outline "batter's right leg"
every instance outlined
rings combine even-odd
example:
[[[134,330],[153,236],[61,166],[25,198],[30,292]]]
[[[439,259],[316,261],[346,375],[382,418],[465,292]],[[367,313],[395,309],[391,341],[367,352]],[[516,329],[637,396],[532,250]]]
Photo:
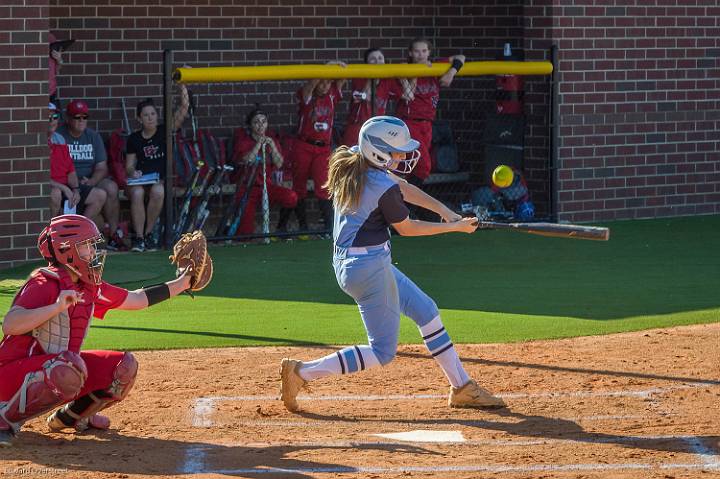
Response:
[[[391,269],[382,259],[372,260],[366,258],[350,262],[336,262],[336,275],[341,288],[356,301],[368,335],[369,345],[353,345],[318,359],[307,362],[286,358],[281,361],[281,398],[289,411],[298,411],[296,396],[307,382],[332,375],[354,373],[380,365],[386,365],[394,359],[396,353],[399,330],[400,311],[397,286]]]

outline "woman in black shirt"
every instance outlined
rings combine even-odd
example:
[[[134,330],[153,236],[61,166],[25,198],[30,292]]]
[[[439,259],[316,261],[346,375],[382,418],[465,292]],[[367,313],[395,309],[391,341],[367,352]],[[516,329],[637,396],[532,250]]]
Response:
[[[164,201],[164,182],[167,151],[163,124],[158,125],[159,117],[158,111],[152,99],[147,98],[139,103],[136,110],[138,121],[142,124],[142,129],[131,134],[128,139],[126,153],[126,167],[128,179],[138,178],[150,173],[158,173],[161,180],[153,184],[137,185],[128,185],[125,191],[131,202],[131,215],[134,234],[132,241],[132,251],[156,250],[158,246],[150,234],[161,212]],[[181,95],[181,105],[174,115],[173,131],[179,129],[187,115],[189,104],[188,92],[184,85],[180,85]]]

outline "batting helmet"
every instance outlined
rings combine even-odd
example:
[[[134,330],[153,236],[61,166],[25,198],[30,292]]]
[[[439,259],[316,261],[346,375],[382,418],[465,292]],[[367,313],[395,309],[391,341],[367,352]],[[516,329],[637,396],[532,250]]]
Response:
[[[38,238],[38,248],[42,256],[51,263],[64,266],[80,277],[80,281],[93,284],[100,285],[106,254],[103,237],[94,222],[84,216],[67,214],[55,217],[41,232]]]
[[[385,169],[391,169],[396,172],[402,174],[410,173],[417,163],[420,156],[418,149],[421,144],[416,140],[412,139],[408,127],[401,119],[390,116],[378,116],[368,119],[362,126],[359,133],[358,145],[363,157],[375,166]],[[411,158],[406,158],[393,167],[392,153],[412,153]]]

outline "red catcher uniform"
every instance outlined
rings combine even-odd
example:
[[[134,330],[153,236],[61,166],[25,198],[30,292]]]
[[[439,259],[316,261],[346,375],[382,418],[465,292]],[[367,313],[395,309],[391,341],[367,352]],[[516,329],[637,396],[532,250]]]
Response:
[[[284,208],[294,208],[297,203],[297,195],[293,190],[272,183],[273,174],[277,169],[272,160],[271,148],[265,144],[266,174],[268,197],[270,204],[278,204]],[[254,233],[254,222],[258,203],[260,203],[262,198],[263,183],[262,164],[257,168],[257,174],[248,198],[238,230],[239,235]],[[233,157],[241,159],[256,147],[257,141],[243,128],[235,130],[234,139],[234,150]],[[277,150],[282,153],[282,149],[279,142],[275,137],[269,135],[273,141]],[[236,193],[236,198],[242,197],[245,188],[239,187]],[[251,168],[246,163],[245,168]],[[262,149],[258,152],[262,156]]]
[[[335,109],[341,98],[341,93],[334,81],[327,94],[322,96],[313,95],[307,103],[304,101],[302,88],[298,90],[297,95],[299,103],[299,117],[298,140],[294,144],[292,165],[293,175],[293,189],[296,193],[299,200],[304,199],[307,195],[307,178],[313,176],[315,196],[322,200],[328,200],[329,196],[326,190],[320,186],[327,181],[329,157],[331,153],[333,124]]]
[[[358,144],[358,138],[360,129],[366,120],[373,116],[369,95],[366,100],[358,101],[351,100],[346,128],[343,137],[343,144],[347,146],[353,146]],[[395,96],[399,97],[402,93],[402,89],[396,79],[380,79],[375,89],[375,116],[381,116],[385,114],[389,100]],[[363,92],[369,80],[365,79],[352,79],[352,92]]]
[[[98,286],[81,281],[74,283],[65,269],[50,266],[35,271],[16,296],[12,304],[28,309],[34,309],[55,303],[61,290],[73,290],[82,293],[84,302],[79,303],[32,331],[20,336],[5,335],[0,345],[0,396],[0,403],[7,401],[18,391],[28,373],[40,370],[45,362],[65,351],[78,352],[87,365],[88,376],[78,397],[97,390],[108,388],[113,380],[113,372],[125,353],[112,351],[80,351],[92,317],[103,319],[108,310],[116,308],[124,302],[128,294],[128,290],[103,282]]]
[[[435,117],[439,99],[440,86],[438,77],[420,77],[417,81],[413,100],[409,102],[403,99],[399,103],[397,107],[396,116],[404,120],[410,131],[412,138],[420,142],[420,159],[411,174],[422,180],[426,179],[430,174],[431,168],[430,146],[432,141],[432,122]],[[402,90],[402,86],[398,80],[397,85]]]

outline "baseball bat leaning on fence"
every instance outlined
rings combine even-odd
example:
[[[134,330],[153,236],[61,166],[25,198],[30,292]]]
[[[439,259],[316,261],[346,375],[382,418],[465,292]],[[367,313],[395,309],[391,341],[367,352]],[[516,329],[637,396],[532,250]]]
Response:
[[[128,117],[127,115],[125,99],[124,100],[124,96],[121,100],[122,112],[123,112],[124,126],[125,136],[129,136],[132,132]]]
[[[234,236],[236,233],[244,213],[249,197],[251,191],[253,187],[257,173],[259,162],[255,161],[251,169],[251,172],[245,185],[245,190],[233,219],[227,231],[227,236]]]
[[[478,229],[504,229],[545,236],[603,241],[608,241],[610,232],[607,227],[599,227],[568,224],[560,224],[543,222],[533,223],[508,223],[478,220]]]
[[[220,220],[216,229],[214,236],[220,236],[224,235],[232,221],[233,215],[237,208],[241,198],[237,198],[237,195],[233,195]],[[235,181],[236,192],[246,181],[247,175],[249,175],[249,168],[245,167]]]
[[[269,225],[269,202],[267,186],[266,149],[264,144],[262,150],[262,174],[263,180],[262,203],[262,209],[263,221],[262,228],[263,234],[268,235],[270,234]],[[271,239],[267,235],[263,240],[264,244],[269,244]]]
[[[183,204],[179,215],[173,230],[173,242],[176,242],[179,238],[184,230],[188,219],[193,192],[197,184],[201,169],[201,165],[199,165],[193,175],[191,180],[188,185],[183,197]]]
[[[237,191],[234,199],[230,204],[216,230],[215,236],[233,236],[237,230],[246,204],[257,173],[258,162],[253,162],[252,166],[250,165],[245,165],[244,174],[236,183],[236,188],[241,188],[244,186],[245,189],[241,197],[237,197]]]
[[[197,120],[195,115],[196,101],[196,97],[192,91],[188,89],[188,98],[189,102],[188,111],[190,117],[193,135],[192,136],[193,142],[193,146],[195,150],[196,155],[199,159],[201,157],[199,145],[198,140],[198,135]]]
[[[229,165],[223,165],[222,167],[218,166],[218,171],[212,184],[206,189],[201,202],[198,207],[196,216],[192,228],[189,229],[193,231],[202,229],[210,213],[209,206],[209,202],[212,195],[220,194],[222,190],[222,183],[224,179],[229,172],[233,171],[233,167]]]

